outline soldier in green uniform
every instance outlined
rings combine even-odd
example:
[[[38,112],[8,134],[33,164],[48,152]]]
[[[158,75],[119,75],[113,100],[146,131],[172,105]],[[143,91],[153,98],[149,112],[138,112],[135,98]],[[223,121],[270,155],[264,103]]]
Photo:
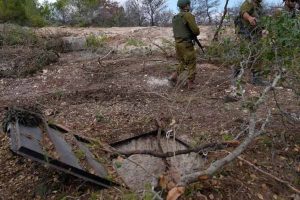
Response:
[[[246,0],[242,5],[240,9],[240,12],[238,18],[240,18],[239,24],[238,22],[237,25],[237,33],[240,39],[245,39],[252,43],[254,46],[261,38],[263,33],[263,29],[257,25],[259,19],[262,15],[262,0]],[[257,85],[263,86],[268,84],[268,82],[262,79],[262,64],[258,62],[254,63],[250,62],[252,74],[252,84]],[[235,77],[239,72],[239,69],[237,69],[235,73]]]
[[[261,35],[261,31],[259,27],[258,28],[257,23],[259,19],[262,15],[262,8],[261,4],[262,0],[246,0],[242,5],[240,9],[240,12],[238,18],[240,21],[237,25],[237,32],[242,39],[246,39],[250,40],[254,42],[259,39]]]
[[[291,12],[292,12],[296,10],[297,2],[298,4],[297,0],[284,0],[284,7],[286,11]]]
[[[258,26],[258,22],[262,14],[262,0],[245,0],[241,6],[239,14],[235,20],[236,32],[240,40],[246,40],[254,45],[258,42],[262,36],[263,31],[261,27]],[[269,84],[269,82],[264,80],[263,77],[262,63],[258,62],[254,62],[255,59],[251,58],[249,65],[251,66],[252,78],[251,82],[253,85],[264,86]],[[233,101],[239,99],[236,93],[236,80],[240,72],[240,67],[235,67],[233,71],[233,79],[232,84],[229,90],[227,90],[228,96],[227,94],[226,99],[233,99],[227,101]],[[257,53],[253,52],[253,56]]]
[[[194,47],[194,43],[193,38],[201,33],[196,23],[195,18],[190,12],[190,0],[178,0],[177,6],[180,8],[180,13],[174,16],[172,22],[175,41],[176,52],[179,63],[180,63],[176,70],[169,79],[171,82],[176,83],[179,75],[186,69],[188,70],[188,88],[193,90],[194,86],[194,82],[196,73],[196,53]]]
[[[291,15],[291,17],[296,17],[297,12],[299,12],[299,7],[300,1],[298,0],[284,0],[284,10],[290,13]]]

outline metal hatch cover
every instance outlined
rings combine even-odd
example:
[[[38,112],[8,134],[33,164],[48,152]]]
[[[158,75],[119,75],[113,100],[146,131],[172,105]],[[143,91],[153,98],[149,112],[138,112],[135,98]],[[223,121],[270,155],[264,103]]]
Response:
[[[108,175],[107,171],[104,166],[95,159],[88,147],[89,141],[77,135],[71,135],[75,142],[71,145],[64,139],[64,135],[68,132],[61,127],[54,125],[46,125],[46,130],[43,130],[39,127],[32,127],[24,126],[17,121],[8,124],[8,133],[10,137],[10,149],[17,154],[49,166],[65,173],[73,175],[82,179],[100,186],[103,188],[108,188],[112,186],[117,186],[118,184],[107,179]],[[52,145],[52,148],[56,156],[50,156],[43,144],[43,138],[47,136],[47,145]],[[77,157],[72,145],[75,145],[83,155],[85,164],[87,166],[83,166]]]

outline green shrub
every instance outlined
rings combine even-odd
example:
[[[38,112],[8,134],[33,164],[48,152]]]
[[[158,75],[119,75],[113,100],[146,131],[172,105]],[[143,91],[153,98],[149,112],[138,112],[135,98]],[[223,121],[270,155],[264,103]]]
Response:
[[[255,42],[250,42],[246,40],[240,40],[232,38],[226,38],[217,42],[213,42],[207,51],[207,55],[208,59],[230,66],[240,66],[241,62],[246,67],[251,67],[247,65],[253,64],[260,65],[263,70],[264,74],[270,74],[270,72],[275,73],[276,71],[280,71],[284,72],[284,79],[286,84],[295,89],[297,95],[300,93],[300,42],[300,20],[296,18],[292,18],[286,13],[276,17],[271,17],[267,16],[261,19],[258,26],[268,31],[268,35]]]
[[[29,0],[15,1],[9,0],[7,1],[0,1],[0,21],[5,22],[15,23],[21,25],[32,26],[36,26],[40,27],[45,25],[45,21],[42,15],[41,9],[40,8],[36,0]]]
[[[86,45],[87,47],[95,50],[96,49],[104,47],[107,44],[108,40],[108,36],[106,35],[101,35],[99,36],[92,34],[86,37]]]
[[[39,41],[39,39],[35,33],[30,29],[15,25],[4,25],[4,28],[2,32],[0,32],[0,43],[2,43],[2,45],[34,45],[38,43]]]
[[[145,46],[144,42],[140,40],[132,38],[128,38],[126,44],[126,46],[133,46],[138,47]]]

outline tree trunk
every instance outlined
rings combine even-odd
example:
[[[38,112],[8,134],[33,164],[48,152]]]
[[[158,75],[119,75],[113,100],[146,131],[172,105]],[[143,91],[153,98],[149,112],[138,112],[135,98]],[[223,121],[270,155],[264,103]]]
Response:
[[[223,23],[223,22],[225,18],[227,13],[227,9],[229,1],[230,0],[226,0],[226,3],[225,3],[223,15],[221,19],[218,27],[214,35],[213,41],[218,41],[218,35],[220,30],[221,30]]]
[[[210,16],[208,4],[208,0],[205,0],[206,8],[206,12],[209,22],[210,25],[212,22],[211,16]]]
[[[151,14],[151,26],[154,26],[155,25],[154,20],[154,14]]]

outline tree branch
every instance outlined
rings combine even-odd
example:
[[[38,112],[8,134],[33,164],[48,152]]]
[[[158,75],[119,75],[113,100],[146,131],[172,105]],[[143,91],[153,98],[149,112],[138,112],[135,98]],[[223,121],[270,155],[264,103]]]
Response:
[[[287,112],[283,110],[279,104],[278,99],[277,101],[277,96],[275,90],[273,90],[274,101],[275,101],[277,107],[281,114],[287,118],[287,119],[295,122],[299,122],[300,120],[300,115],[299,117],[295,116],[294,116],[290,113]]]
[[[268,176],[285,185],[298,194],[300,194],[300,190],[290,184],[290,183],[279,178],[261,169],[250,162],[239,156],[237,158],[242,161],[244,162],[258,171]],[[228,153],[231,153],[227,151],[225,151]]]
[[[241,145],[240,145],[233,151],[230,154],[223,158],[214,162],[205,170],[198,172],[193,173],[181,178],[183,179],[181,181],[178,185],[179,186],[185,186],[192,183],[196,182],[202,179],[202,177],[209,177],[211,176],[217,171],[225,165],[232,161],[242,153],[249,145],[257,135],[255,133],[256,118],[256,114],[255,113],[251,113],[250,119],[249,130],[249,134],[248,136]]]
[[[280,74],[278,74],[274,79],[271,85],[267,86],[262,93],[260,97],[256,102],[253,107],[253,109],[255,112],[258,108],[260,104],[261,105],[265,100],[265,98],[268,92],[275,88],[275,87],[280,79],[281,79],[282,75]]]
[[[226,3],[225,3],[223,15],[221,19],[218,27],[214,35],[213,41],[218,41],[218,35],[220,30],[221,30],[223,23],[224,20],[226,16],[227,12],[227,8],[229,0],[226,0]]]
[[[172,157],[178,155],[186,154],[194,152],[194,153],[198,153],[204,151],[208,149],[218,150],[223,149],[227,147],[235,147],[240,144],[239,143],[238,141],[230,141],[226,142],[218,143],[213,143],[205,144],[195,148],[187,149],[183,150],[179,150],[175,152],[168,152],[162,153],[150,150],[140,150],[126,151],[122,151],[114,150],[116,151],[112,152],[111,157],[115,157],[121,155],[128,157],[132,155],[139,154],[149,155],[160,158],[165,158]]]
[[[181,178],[183,179],[181,181],[178,185],[179,186],[185,186],[192,183],[199,181],[202,178],[211,176],[225,165],[229,163],[239,156],[249,145],[252,141],[264,131],[266,125],[269,121],[269,120],[271,113],[269,112],[267,117],[265,121],[258,132],[255,128],[256,126],[256,112],[255,112],[259,107],[265,100],[267,93],[273,89],[281,78],[281,74],[278,74],[274,79],[271,85],[266,87],[260,97],[255,103],[252,110],[250,110],[249,130],[248,135],[244,141],[235,149],[230,154],[223,158],[214,162],[205,170],[198,172],[193,173]]]

